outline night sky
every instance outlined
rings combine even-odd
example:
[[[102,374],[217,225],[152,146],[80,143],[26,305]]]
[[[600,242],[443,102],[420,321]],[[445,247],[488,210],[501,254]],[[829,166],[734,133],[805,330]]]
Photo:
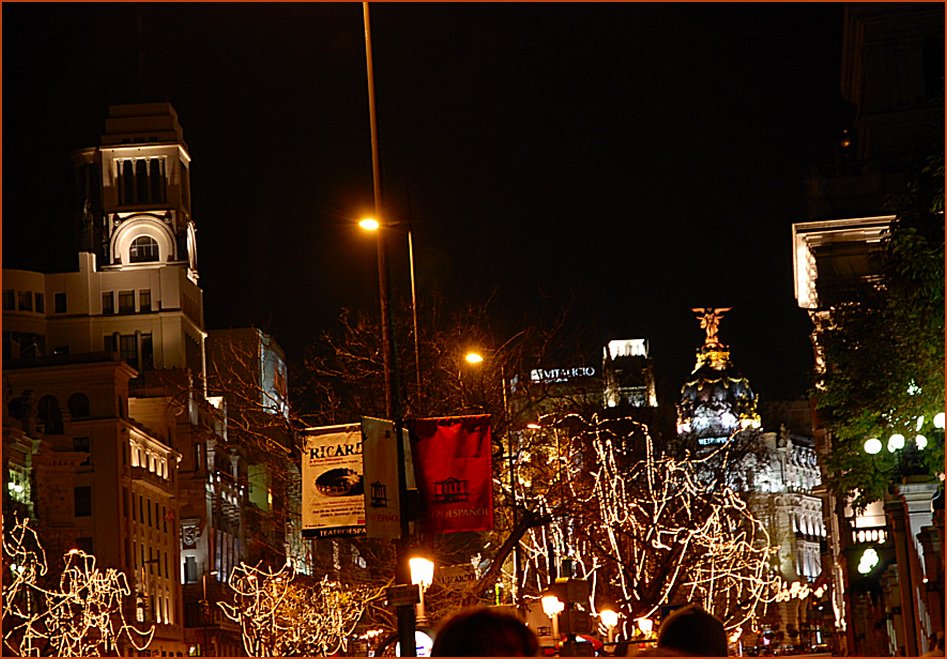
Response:
[[[720,328],[736,364],[764,400],[801,397],[807,390],[812,361],[808,320],[793,298],[790,226],[806,218],[804,180],[811,166],[829,161],[840,119],[839,80],[842,8],[835,4],[373,4],[371,8],[383,189],[388,216],[410,219],[415,237],[417,280],[422,296],[437,292],[449,309],[488,299],[500,331],[515,332],[525,316],[546,317],[566,303],[590,330],[589,363],[609,338],[649,338],[662,393],[678,389],[703,338],[691,306],[733,306]],[[53,272],[77,269],[71,229],[72,195],[71,150],[98,144],[110,103],[169,101],[177,110],[193,162],[191,186],[207,327],[259,326],[274,334],[294,362],[345,307],[378,312],[374,242],[350,223],[371,208],[372,173],[361,4],[4,4],[3,17],[3,266]],[[394,245],[393,269],[407,270]],[[406,278],[398,276],[396,293],[407,294]]]

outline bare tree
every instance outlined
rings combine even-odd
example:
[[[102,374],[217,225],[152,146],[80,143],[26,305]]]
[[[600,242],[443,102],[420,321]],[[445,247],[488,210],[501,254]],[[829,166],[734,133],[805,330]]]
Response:
[[[23,656],[96,656],[120,653],[126,644],[138,651],[144,650],[150,643],[154,633],[154,625],[142,631],[125,619],[125,611],[132,607],[130,597],[131,593],[125,574],[112,568],[103,571],[97,568],[95,556],[74,548],[63,557],[64,567],[52,584],[43,586],[43,579],[48,573],[45,552],[37,534],[29,525],[29,518],[17,521],[3,539],[4,587],[3,599],[4,645],[15,654]]]
[[[249,656],[330,656],[346,650],[353,631],[371,602],[382,597],[384,589],[343,583],[324,577],[320,579],[299,578],[290,564],[275,571],[250,566],[242,563],[233,569],[230,584],[235,594],[234,603],[218,602],[227,617],[240,625],[245,649]]]

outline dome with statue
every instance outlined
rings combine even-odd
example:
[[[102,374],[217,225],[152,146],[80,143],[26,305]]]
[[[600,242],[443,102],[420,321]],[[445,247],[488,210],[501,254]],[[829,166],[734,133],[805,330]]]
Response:
[[[677,431],[679,435],[694,438],[699,446],[711,446],[723,444],[736,433],[743,430],[760,427],[760,418],[757,409],[757,399],[748,382],[732,365],[729,347],[720,342],[717,335],[720,319],[730,308],[702,308],[693,310],[706,332],[705,344],[698,349],[696,365],[687,382],[683,385],[678,409]]]

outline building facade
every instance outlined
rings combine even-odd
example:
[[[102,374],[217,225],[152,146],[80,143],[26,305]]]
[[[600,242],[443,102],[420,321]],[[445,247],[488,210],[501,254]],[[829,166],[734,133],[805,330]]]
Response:
[[[222,392],[208,392],[207,340],[197,262],[197,226],[191,211],[189,174],[191,160],[176,113],[168,103],[112,106],[100,145],[73,154],[77,185],[78,271],[52,274],[18,270],[3,271],[4,417],[3,421],[4,511],[32,517],[52,561],[73,546],[95,554],[100,567],[114,567],[124,572],[133,591],[125,618],[157,629],[147,654],[165,656],[243,654],[239,631],[216,606],[233,567],[248,557],[278,565],[285,562],[289,545],[304,557],[292,526],[262,523],[275,508],[287,508],[285,487],[275,502],[266,461],[254,457],[239,426],[228,433],[228,403],[243,411]],[[283,462],[291,462],[285,356],[271,338],[251,330],[266,347],[257,371],[258,411],[283,418],[283,433],[272,435],[286,453]],[[240,337],[224,333],[215,344],[219,347]],[[246,416],[236,415],[242,425],[253,425]]]

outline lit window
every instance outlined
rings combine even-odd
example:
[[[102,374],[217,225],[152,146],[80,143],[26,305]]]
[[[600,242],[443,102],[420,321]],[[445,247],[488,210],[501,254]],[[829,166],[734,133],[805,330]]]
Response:
[[[159,250],[157,241],[150,236],[140,236],[131,243],[129,258],[130,263],[154,262],[159,260]]]

